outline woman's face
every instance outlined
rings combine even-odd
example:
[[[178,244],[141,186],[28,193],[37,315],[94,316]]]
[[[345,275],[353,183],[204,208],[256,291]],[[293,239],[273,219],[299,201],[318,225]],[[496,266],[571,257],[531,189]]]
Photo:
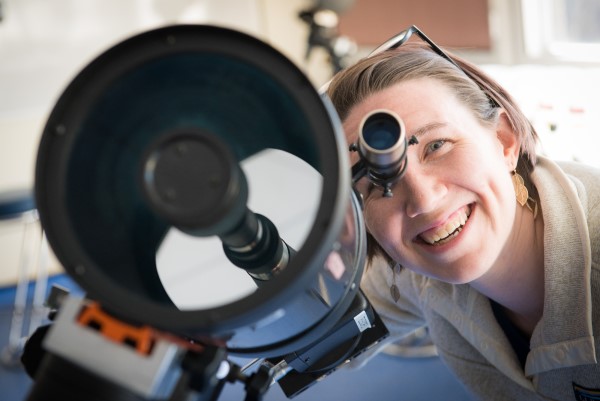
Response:
[[[382,197],[381,188],[371,186],[365,177],[357,183],[357,189],[363,194],[365,222],[368,230],[390,256],[406,268],[451,283],[466,283],[479,279],[498,265],[510,235],[515,216],[516,204],[510,173],[516,165],[518,144],[503,111],[496,126],[486,127],[479,123],[471,111],[458,100],[446,86],[437,80],[424,78],[400,83],[372,95],[352,108],[344,123],[344,128],[350,143],[356,142],[360,123],[364,116],[375,109],[386,109],[396,112],[405,123],[407,138],[416,135],[419,144],[408,146],[406,174],[393,188],[393,197]],[[352,163],[358,159],[357,153],[351,153]]]

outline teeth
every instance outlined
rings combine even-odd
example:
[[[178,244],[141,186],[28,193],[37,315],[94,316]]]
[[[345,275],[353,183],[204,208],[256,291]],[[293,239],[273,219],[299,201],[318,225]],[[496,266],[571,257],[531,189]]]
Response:
[[[468,219],[471,212],[470,207],[465,210],[462,210],[455,216],[453,220],[447,222],[443,225],[431,231],[421,234],[422,239],[431,245],[444,243],[457,236]]]

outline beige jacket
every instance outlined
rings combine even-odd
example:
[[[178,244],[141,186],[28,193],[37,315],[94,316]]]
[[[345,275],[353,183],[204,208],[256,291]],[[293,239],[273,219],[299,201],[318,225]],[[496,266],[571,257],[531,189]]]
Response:
[[[489,300],[468,285],[452,285],[428,278],[404,269],[394,278],[402,296],[396,303],[390,296],[393,272],[383,263],[374,263],[363,276],[362,289],[384,320],[392,335],[387,341],[396,341],[415,329],[426,325],[442,359],[474,395],[481,400],[586,400],[593,395],[600,395],[600,227],[600,170],[573,163],[555,163],[540,157],[532,178],[539,193],[545,225],[545,296],[543,317],[536,327],[531,339],[531,349],[523,371],[511,346],[494,317]],[[433,386],[436,378],[431,378]],[[381,347],[369,354],[376,353]]]

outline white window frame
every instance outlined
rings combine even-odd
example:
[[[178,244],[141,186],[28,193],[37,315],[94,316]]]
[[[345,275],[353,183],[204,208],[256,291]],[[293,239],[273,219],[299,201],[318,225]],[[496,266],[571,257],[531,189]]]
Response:
[[[600,43],[587,43],[573,42],[557,39],[551,30],[555,28],[554,7],[554,1],[544,0],[519,0],[520,5],[523,47],[522,61],[531,63],[585,65],[600,65]]]

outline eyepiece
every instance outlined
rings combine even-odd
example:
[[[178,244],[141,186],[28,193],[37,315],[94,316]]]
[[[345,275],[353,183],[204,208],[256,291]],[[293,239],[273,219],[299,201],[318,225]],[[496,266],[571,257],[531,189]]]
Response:
[[[358,149],[361,156],[369,166],[373,170],[378,174],[393,174],[399,165],[403,163],[407,146],[404,126],[402,121],[395,113],[385,110],[375,110],[366,116],[359,127],[359,138]]]
[[[391,196],[390,185],[402,176],[406,167],[406,155],[407,143],[404,124],[397,114],[388,110],[375,110],[364,117],[359,127],[359,137],[358,142],[353,148],[359,152],[361,163],[364,167],[364,172],[372,183],[385,188],[385,196]]]
[[[363,125],[362,132],[362,138],[367,146],[376,150],[386,150],[393,147],[399,140],[402,134],[399,121],[393,115],[383,112],[379,112],[369,115]]]

